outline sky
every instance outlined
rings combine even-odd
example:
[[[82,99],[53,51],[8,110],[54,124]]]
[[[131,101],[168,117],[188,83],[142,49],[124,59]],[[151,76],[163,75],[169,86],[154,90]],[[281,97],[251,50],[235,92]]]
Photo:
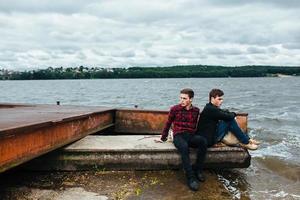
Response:
[[[206,65],[219,65],[230,66],[255,65],[300,66],[300,1],[296,0],[174,0],[75,0],[0,0],[0,68],[18,70],[54,67],[74,67],[82,65],[89,67],[126,67],[139,66],[146,67],[201,64]]]

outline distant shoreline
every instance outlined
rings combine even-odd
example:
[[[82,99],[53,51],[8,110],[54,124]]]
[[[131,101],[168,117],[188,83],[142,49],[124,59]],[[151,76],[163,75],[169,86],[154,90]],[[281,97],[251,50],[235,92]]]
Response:
[[[207,65],[185,65],[183,66],[159,67],[141,67],[119,68],[103,68],[93,67],[91,68],[82,66],[73,68],[65,68],[61,67],[57,68],[49,67],[46,69],[41,69],[25,71],[17,71],[2,69],[0,69],[0,80],[33,80],[80,79],[131,79],[154,78],[225,78],[230,77],[234,78],[251,77],[283,77],[300,76],[300,67],[298,66],[293,67],[279,66],[245,66],[231,67]]]
[[[215,78],[224,79],[229,78],[227,79],[244,78],[275,78],[273,79],[280,78],[285,78],[300,77],[300,75],[278,75],[274,74],[273,76],[261,76],[253,77],[255,76],[247,77],[175,77],[177,78],[173,77],[155,78],[151,77],[135,78],[83,78],[77,79],[79,78],[60,79],[0,79],[0,81],[26,81],[51,80],[121,80],[130,79],[134,80],[139,79],[141,80],[146,79],[190,79],[194,78],[195,79],[200,78],[204,79]]]

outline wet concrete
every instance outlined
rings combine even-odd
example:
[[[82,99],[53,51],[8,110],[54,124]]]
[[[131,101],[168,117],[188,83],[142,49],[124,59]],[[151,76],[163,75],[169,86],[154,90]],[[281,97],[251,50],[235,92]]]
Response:
[[[90,199],[102,200],[107,199],[167,199],[187,199],[191,200],[196,199],[204,199],[208,200],[223,199],[232,199],[233,197],[219,180],[217,175],[212,171],[204,171],[207,179],[200,187],[200,191],[194,192],[188,189],[185,178],[181,170],[174,170],[170,171],[99,171],[77,172],[34,172],[10,171],[0,175],[0,199],[11,200],[31,200],[35,199],[46,200],[59,199],[63,200]]]

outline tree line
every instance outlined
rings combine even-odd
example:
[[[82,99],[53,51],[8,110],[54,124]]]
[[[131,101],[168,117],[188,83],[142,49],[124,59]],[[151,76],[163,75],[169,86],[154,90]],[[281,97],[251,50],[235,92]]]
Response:
[[[293,67],[279,66],[243,66],[231,67],[208,65],[179,65],[181,66],[159,67],[140,67],[118,68],[107,68],[91,67],[91,68],[82,66],[65,68],[61,67],[54,68],[50,67],[43,69],[20,71],[15,71],[3,69],[0,69],[0,80],[36,80],[59,79],[92,79],[115,78],[192,78],[215,77],[260,77],[284,75],[299,76],[300,74],[300,67],[298,66]]]

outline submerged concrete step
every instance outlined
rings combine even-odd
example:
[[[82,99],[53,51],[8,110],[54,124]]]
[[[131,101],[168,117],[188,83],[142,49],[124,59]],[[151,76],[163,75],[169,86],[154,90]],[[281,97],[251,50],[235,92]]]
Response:
[[[97,136],[88,136],[62,149],[62,150],[51,153],[41,158],[37,159],[30,163],[31,168],[34,166],[41,170],[89,170],[94,169],[99,170],[103,169],[126,170],[141,170],[164,169],[175,169],[180,167],[181,159],[172,142],[160,143],[155,143],[154,139],[160,136],[138,135],[108,135]],[[223,147],[214,147],[208,149],[207,157],[205,163],[205,168],[242,168],[250,166],[250,156],[247,150],[239,147],[231,147],[225,146]],[[192,161],[195,161],[196,153],[194,149],[191,149],[191,157]]]

